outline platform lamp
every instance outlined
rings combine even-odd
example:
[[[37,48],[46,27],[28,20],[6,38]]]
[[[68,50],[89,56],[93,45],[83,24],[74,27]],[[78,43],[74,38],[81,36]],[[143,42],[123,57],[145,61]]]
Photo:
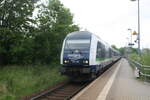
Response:
[[[138,54],[141,56],[140,43],[140,1],[138,0],[129,0],[132,1],[138,1],[138,39],[137,37],[138,43]]]
[[[128,28],[128,31],[130,31],[131,37],[130,36],[131,40],[130,43],[132,44],[132,29],[130,28]],[[133,45],[131,45],[131,46],[132,46]]]

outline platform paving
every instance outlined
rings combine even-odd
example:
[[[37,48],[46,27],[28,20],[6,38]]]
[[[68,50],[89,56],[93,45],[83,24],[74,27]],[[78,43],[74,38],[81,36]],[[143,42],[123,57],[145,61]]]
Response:
[[[108,70],[102,75],[93,82],[79,93],[71,99],[74,100],[150,100],[150,85],[143,82],[135,78],[133,70],[126,59],[121,59],[120,61],[115,64]]]
[[[118,72],[114,82],[107,96],[107,99],[105,100],[150,100],[150,84],[146,84],[143,82],[139,80],[138,81],[134,75],[134,71],[130,65],[129,65],[128,61],[124,59],[119,71]]]

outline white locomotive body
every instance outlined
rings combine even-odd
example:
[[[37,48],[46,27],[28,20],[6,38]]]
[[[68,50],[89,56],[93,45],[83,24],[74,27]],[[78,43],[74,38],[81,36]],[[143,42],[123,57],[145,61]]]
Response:
[[[103,41],[97,36],[87,31],[77,31],[69,34],[68,34],[64,40],[61,53],[61,66],[62,64],[61,73],[65,75],[66,75],[73,80],[78,81],[84,81],[93,79],[100,73],[109,67],[108,65],[109,65],[118,60],[119,60],[120,56],[120,53],[112,48],[107,43]]]

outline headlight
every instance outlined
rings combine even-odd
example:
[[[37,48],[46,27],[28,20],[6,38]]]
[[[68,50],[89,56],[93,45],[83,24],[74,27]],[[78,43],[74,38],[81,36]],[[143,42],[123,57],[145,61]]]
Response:
[[[64,62],[67,63],[66,59]]]
[[[88,60],[84,60],[83,63],[88,64],[89,63]]]
[[[84,62],[88,64],[88,61],[87,60]]]
[[[69,63],[69,61],[68,60],[64,60],[64,63]]]

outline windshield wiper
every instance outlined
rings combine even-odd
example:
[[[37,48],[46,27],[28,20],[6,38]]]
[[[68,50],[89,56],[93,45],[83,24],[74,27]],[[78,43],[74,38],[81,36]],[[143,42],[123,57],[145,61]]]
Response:
[[[70,48],[68,43],[66,42],[67,49],[69,49],[73,54],[73,50]]]

